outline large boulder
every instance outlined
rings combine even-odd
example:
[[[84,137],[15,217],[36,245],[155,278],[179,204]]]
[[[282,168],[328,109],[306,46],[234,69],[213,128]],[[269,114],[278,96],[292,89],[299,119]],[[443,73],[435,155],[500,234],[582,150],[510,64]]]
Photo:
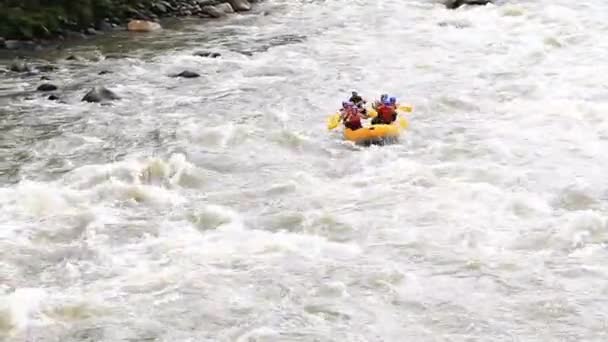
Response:
[[[194,56],[202,57],[217,58],[221,56],[221,54],[217,52],[203,51],[198,51],[194,53]]]
[[[58,88],[56,85],[48,83],[43,83],[45,84],[41,84],[37,89],[37,91],[45,92],[50,91],[54,91],[58,89]]]
[[[161,25],[155,22],[140,20],[132,20],[128,23],[127,28],[129,31],[140,32],[149,32],[161,29]]]
[[[228,2],[235,11],[247,11],[251,10],[251,6],[248,0],[228,0]]]
[[[87,102],[92,102],[96,103],[109,101],[116,100],[120,100],[120,97],[110,90],[104,87],[95,87],[88,92],[83,98],[82,101]]]
[[[198,73],[186,70],[178,74],[174,75],[171,76],[173,77],[192,78],[196,78],[201,76]]]
[[[30,72],[33,70],[32,69],[29,65],[24,62],[18,61],[14,61],[9,68],[9,70],[16,72]]]
[[[214,6],[221,11],[225,13],[234,13],[234,10],[230,3],[221,3]]]
[[[49,72],[54,71],[58,68],[56,66],[48,64],[44,65],[42,65],[36,66],[36,70],[37,70],[40,72]]]
[[[224,12],[215,6],[209,5],[201,7],[202,12],[214,18],[219,18],[225,15],[225,12]]]
[[[485,5],[491,3],[493,3],[493,0],[446,0],[445,2],[445,6],[449,9],[455,9],[461,6],[466,5]]]

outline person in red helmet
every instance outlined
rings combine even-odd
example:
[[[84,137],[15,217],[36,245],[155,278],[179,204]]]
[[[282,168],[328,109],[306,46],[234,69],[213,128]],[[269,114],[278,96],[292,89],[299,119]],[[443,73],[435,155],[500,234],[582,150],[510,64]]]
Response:
[[[351,102],[350,101],[347,105],[343,115],[343,119],[345,127],[352,130],[356,130],[363,127],[362,126],[361,120],[362,116],[359,109],[356,105]]]

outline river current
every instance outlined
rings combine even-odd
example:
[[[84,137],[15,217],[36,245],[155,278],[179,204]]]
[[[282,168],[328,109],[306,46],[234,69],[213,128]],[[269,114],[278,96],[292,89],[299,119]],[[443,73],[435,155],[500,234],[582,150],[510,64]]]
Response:
[[[34,91],[41,77],[2,72],[0,86],[0,341],[337,341],[606,341],[608,337],[608,249],[608,154],[608,63],[608,2],[601,0],[516,1],[451,11],[432,1],[314,1],[266,0],[249,13],[209,22],[189,20],[150,34],[118,33],[42,56],[60,67],[50,77],[60,88],[60,103]],[[362,147],[343,141],[340,131],[328,132],[325,121],[354,89],[371,101],[385,91],[414,107],[407,132],[394,145]],[[79,101],[94,85],[104,85],[124,98],[108,106]],[[187,69],[201,74],[200,78],[186,79],[167,77]],[[199,50],[218,51],[221,58],[203,58],[192,55]],[[79,60],[64,60],[69,53],[79,56]]]

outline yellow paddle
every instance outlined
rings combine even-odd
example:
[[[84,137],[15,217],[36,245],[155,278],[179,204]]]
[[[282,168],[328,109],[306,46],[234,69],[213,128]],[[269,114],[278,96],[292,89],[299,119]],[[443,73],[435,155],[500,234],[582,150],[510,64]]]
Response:
[[[407,129],[409,125],[409,124],[406,118],[402,117],[399,117],[399,123],[402,129]]]
[[[337,113],[328,118],[328,122],[327,124],[328,130],[332,130],[336,128],[339,125],[340,121],[340,115],[341,114]]]

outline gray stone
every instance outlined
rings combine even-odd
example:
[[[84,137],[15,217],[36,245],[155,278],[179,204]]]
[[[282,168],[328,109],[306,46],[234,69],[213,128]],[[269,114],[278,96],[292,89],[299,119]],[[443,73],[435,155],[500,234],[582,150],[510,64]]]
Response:
[[[174,77],[191,78],[196,78],[201,76],[197,73],[190,71],[185,70],[180,73],[176,75],[171,76]]]
[[[18,61],[16,61],[12,63],[9,69],[10,70],[16,72],[29,72],[31,71],[31,67],[24,62]]]
[[[48,83],[44,83],[46,84],[41,84],[37,89],[37,91],[45,92],[50,91],[54,91],[58,89],[59,88],[55,85]]]
[[[221,56],[221,54],[217,52],[203,51],[198,51],[193,54],[196,56],[201,57],[205,57],[216,58]]]
[[[97,33],[97,31],[93,28],[89,28],[85,30],[85,33],[88,35],[96,35]]]
[[[251,6],[249,2],[246,0],[227,0],[228,2],[235,11],[247,11],[251,10]]]
[[[55,101],[60,99],[59,98],[57,95],[56,95],[53,94],[49,96],[48,99],[49,100]]]
[[[104,32],[111,31],[113,27],[109,20],[105,20],[103,21],[99,21],[95,26],[97,30]]]
[[[202,11],[206,14],[207,14],[213,18],[219,18],[225,15],[225,13],[219,9],[214,6],[208,5],[202,7]]]
[[[56,66],[48,64],[49,65],[42,65],[36,66],[36,69],[41,72],[50,72],[56,70],[57,68]]]
[[[446,0],[445,2],[445,6],[449,9],[455,9],[460,7],[464,5],[486,5],[490,3],[493,3],[493,0]]]
[[[152,8],[152,12],[153,11],[158,14],[163,14],[167,12],[167,6],[164,4],[160,2],[153,4]]]
[[[120,100],[120,97],[113,92],[104,87],[95,87],[88,92],[82,99],[82,101],[87,102],[92,102],[96,103],[115,100]]]
[[[214,6],[221,11],[225,13],[234,13],[234,10],[232,6],[228,3],[222,3]]]

